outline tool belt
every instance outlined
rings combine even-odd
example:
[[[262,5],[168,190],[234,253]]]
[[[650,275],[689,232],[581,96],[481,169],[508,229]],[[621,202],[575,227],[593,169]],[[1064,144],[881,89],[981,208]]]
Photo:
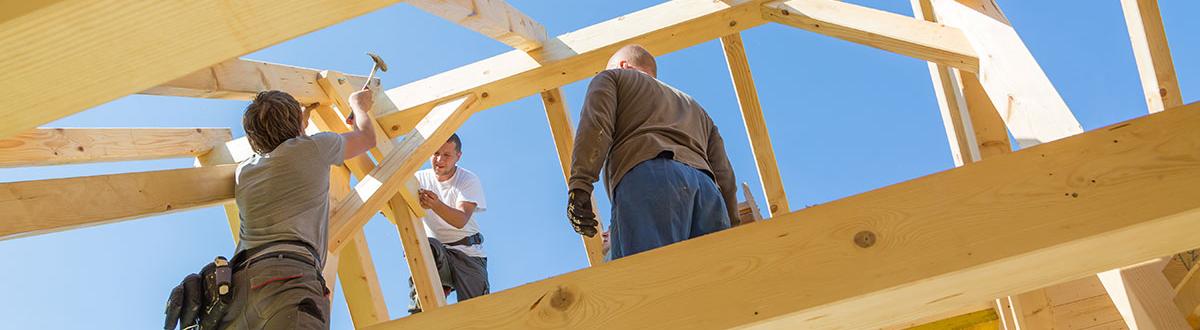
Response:
[[[172,291],[167,304],[165,329],[174,329],[177,322],[181,329],[217,329],[232,303],[233,297],[232,279],[233,273],[244,269],[260,261],[275,258],[285,258],[300,261],[313,267],[327,295],[329,294],[322,276],[314,261],[318,255],[310,245],[301,241],[290,240],[272,242],[236,253],[232,260],[228,261],[223,257],[219,256],[201,270],[199,274],[190,274],[176,287]],[[283,244],[297,245],[306,248],[311,254],[312,258],[290,251],[278,251],[258,255],[262,251]]]
[[[483,237],[480,232],[466,237],[457,241],[447,243],[443,243],[444,245],[451,246],[466,246],[482,244],[483,242]]]

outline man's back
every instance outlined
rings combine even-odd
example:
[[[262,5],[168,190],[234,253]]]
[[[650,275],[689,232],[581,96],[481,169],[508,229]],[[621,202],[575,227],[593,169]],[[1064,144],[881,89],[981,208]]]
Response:
[[[238,251],[248,250],[270,242],[289,241],[299,241],[309,244],[316,251],[326,251],[327,230],[329,211],[329,166],[342,161],[342,137],[332,133],[321,133],[310,136],[301,136],[287,140],[265,156],[255,156],[239,165],[235,195],[242,222]],[[281,244],[267,249],[258,254],[276,251],[289,251],[311,256],[309,249],[289,244]],[[313,260],[323,266],[323,255],[315,255]]]
[[[631,69],[614,69],[601,72],[592,80],[580,119],[579,135],[575,148],[576,167],[572,169],[571,188],[591,190],[591,183],[598,180],[593,173],[607,160],[605,171],[606,182],[610,195],[625,173],[641,162],[652,159],[665,151],[671,151],[673,159],[711,175],[720,183],[722,174],[729,173],[732,184],[732,170],[727,168],[723,144],[711,119],[704,110],[692,97],[646,74]],[[601,143],[578,143],[589,138],[599,139]],[[595,131],[594,136],[583,136]]]

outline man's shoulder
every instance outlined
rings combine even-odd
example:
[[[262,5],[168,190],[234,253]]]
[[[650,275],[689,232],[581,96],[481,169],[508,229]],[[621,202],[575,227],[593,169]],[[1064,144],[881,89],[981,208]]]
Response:
[[[460,166],[458,168],[459,173],[456,175],[460,175],[462,177],[458,181],[462,183],[479,183],[480,181],[479,177],[473,172]]]

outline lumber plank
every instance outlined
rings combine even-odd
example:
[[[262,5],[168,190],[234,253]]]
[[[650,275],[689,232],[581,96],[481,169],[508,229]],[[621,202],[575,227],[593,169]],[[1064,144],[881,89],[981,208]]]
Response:
[[[469,117],[475,95],[467,95],[439,105],[408,134],[394,148],[368,175],[359,181],[350,197],[335,206],[330,221],[330,250],[336,250],[355,231],[359,230],[371,216],[384,207],[385,203],[403,189],[406,179],[411,177],[435,150],[443,144]]]
[[[981,157],[970,115],[967,111],[967,106],[961,83],[957,74],[950,66],[929,62],[927,64],[946,133],[952,158],[956,167],[979,161]],[[932,4],[929,0],[910,0],[915,18],[933,22],[937,22],[933,11]]]
[[[771,2],[762,7],[763,18],[782,24],[888,51],[973,72],[977,72],[980,61],[970,43],[960,30],[940,24],[848,3],[831,0],[789,0]]]
[[[216,145],[224,143],[232,138],[230,129],[226,128],[39,128],[6,138],[0,138],[0,167],[37,166],[97,162],[141,160],[180,157],[193,157],[206,153]]]
[[[552,38],[543,47],[530,52],[515,50],[470,64],[388,90],[387,94],[396,102],[394,111],[386,112],[374,111],[376,118],[391,138],[409,132],[415,125],[435,105],[468,94],[474,94],[479,96],[473,107],[477,112],[590,77],[603,70],[610,56],[622,46],[632,43],[639,43],[656,56],[668,53],[763,24],[759,6],[764,0],[674,0]]]
[[[928,323],[908,328],[908,330],[944,330],[948,329],[963,330],[991,330],[1000,329],[1001,320],[994,309],[984,309],[933,322]]]
[[[339,251],[326,251],[324,277],[332,293],[336,282],[339,277],[352,322],[358,328],[385,321],[390,318],[364,233],[361,230],[351,236],[348,243]],[[350,190],[350,179],[351,173],[347,166],[332,166],[330,170],[330,202],[335,204],[348,197]],[[315,129],[314,125],[309,125],[310,129]],[[312,123],[317,124],[315,119]]]
[[[1121,0],[1122,7],[1133,52],[1140,76],[1148,111],[1152,113],[1179,106],[1183,104],[1182,98],[1158,5],[1158,0]]]
[[[407,0],[406,3],[430,13],[523,51],[530,51],[541,47],[549,39],[543,26],[503,0]]]
[[[1125,269],[1116,269],[1097,274],[1106,290],[1111,301],[1128,326],[1132,328],[1147,330],[1158,329],[1185,329],[1189,327],[1183,316],[1177,308],[1173,300],[1175,293],[1161,271],[1166,259]]]
[[[1097,296],[1058,306],[1053,309],[1053,329],[1084,329],[1099,326],[1114,321],[1122,321],[1122,315],[1114,306],[1111,300],[1106,296]],[[1040,329],[1036,327],[1032,329]]]
[[[260,91],[275,90],[287,92],[303,105],[315,103],[328,103],[326,94],[322,87],[318,85],[320,70],[239,58],[234,58],[213,65],[140,92],[139,94],[237,100],[252,100]],[[358,86],[362,86],[367,77],[346,75],[347,83]]]
[[[720,38],[727,64],[738,100],[746,132],[750,141],[751,150],[756,162],[757,169],[770,215],[774,216],[780,214],[791,212],[774,152],[746,55],[740,33],[734,33]]]
[[[565,182],[569,185],[570,167],[573,155],[574,139],[574,130],[567,107],[565,98],[559,87],[540,93],[550,130],[556,149]],[[581,241],[584,246],[585,254],[590,266],[594,266],[604,263],[605,257],[602,234],[591,237],[580,235]],[[603,223],[599,221],[596,232],[601,233],[605,232]],[[602,219],[598,210],[594,210],[597,220]],[[592,195],[592,205],[599,205],[596,201]],[[563,224],[567,223],[564,218]]]
[[[7,137],[117,98],[142,91],[209,66],[381,8],[398,0],[340,1],[336,0],[243,2],[233,5],[223,2],[197,1],[170,1],[122,2],[110,1],[57,1],[26,5],[13,1],[0,5],[0,11],[5,13],[0,23],[0,44],[8,45],[15,56],[0,56],[0,87],[7,95],[0,99],[0,112],[6,120],[0,126],[0,137]]]
[[[938,22],[960,29],[979,56],[980,61],[978,79],[987,95],[1019,146],[1023,148],[1073,135],[1082,132],[1082,128],[1014,29],[1010,26],[992,0],[983,0],[991,6],[970,6],[961,2],[976,3],[970,0],[932,0]]]
[[[160,214],[222,204],[233,199],[235,165],[217,166],[57,179],[0,183],[0,214],[4,214],[4,220],[0,222],[0,239],[9,239],[109,223]]]
[[[956,307],[1039,287],[1195,247],[1192,235],[1200,226],[1200,149],[1200,103],[1179,111],[1166,111],[980,162],[791,213],[769,221],[738,227],[464,302],[435,311],[380,324],[370,329],[441,328],[682,328],[709,329],[737,327],[816,328],[872,328],[950,311]],[[873,232],[874,239],[854,239]]]
[[[195,167],[236,164],[251,157],[254,153],[250,145],[247,137],[242,137],[215,146],[211,151],[197,157]],[[240,213],[235,200],[232,199],[222,204],[235,246],[240,242]]]
[[[424,309],[431,310],[446,304],[436,266],[430,262],[432,256],[421,219],[424,215],[424,210],[417,205],[415,216],[407,201],[415,201],[416,180],[411,177],[407,182],[409,186],[402,189],[400,194],[394,195],[382,211],[385,217],[397,227],[410,271],[418,293],[418,299]],[[356,319],[355,326],[359,328],[387,320],[386,307],[373,307],[386,305],[379,292],[375,273],[372,264],[369,271],[359,270],[364,274],[368,274],[366,286],[355,287],[359,290],[352,299],[349,289],[346,296],[349,304],[361,305],[359,313],[361,317],[354,317],[355,309],[351,308],[352,318]],[[313,122],[319,129],[341,133],[352,130],[345,122],[345,115],[337,112],[332,107],[322,104],[313,111]],[[345,162],[350,171],[357,179],[361,180],[376,167],[365,153]],[[342,98],[343,89],[338,88],[328,88],[331,98]],[[382,146],[377,145],[373,150],[385,149],[391,150],[391,140],[385,140]],[[360,244],[355,241],[352,235],[351,244]],[[323,84],[325,88],[334,85]],[[360,260],[370,255],[363,255]]]

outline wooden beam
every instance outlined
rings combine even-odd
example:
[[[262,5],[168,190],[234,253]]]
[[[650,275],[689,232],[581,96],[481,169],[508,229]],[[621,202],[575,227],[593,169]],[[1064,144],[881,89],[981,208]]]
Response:
[[[408,4],[489,37],[523,51],[531,51],[542,47],[549,39],[543,26],[503,0],[407,0]]]
[[[474,95],[467,95],[435,107],[423,121],[411,132],[365,177],[359,181],[350,197],[335,206],[330,222],[330,250],[336,250],[353,232],[358,230],[395,195],[403,188],[407,178],[411,177],[435,150],[443,144],[450,135],[466,121],[470,114],[470,107],[475,99]]]
[[[740,33],[734,33],[720,38],[744,123],[756,164],[770,216],[791,212],[772,145],[746,55]]]
[[[530,52],[515,50],[388,90],[387,94],[396,102],[394,111],[388,112],[374,111],[377,119],[389,136],[394,137],[407,133],[435,105],[468,94],[480,96],[473,106],[476,112],[503,104],[590,77],[603,70],[610,56],[622,46],[632,43],[639,43],[656,55],[665,54],[765,23],[758,7],[764,0],[674,0],[553,38],[541,48]]]
[[[355,328],[361,328],[374,324],[390,320],[390,317],[380,284],[365,236],[361,230],[350,238],[349,243],[344,245],[340,252],[329,252],[330,255],[337,255],[337,274],[340,278],[346,301]],[[345,180],[338,179],[337,188],[333,188],[331,183],[331,189],[337,189],[343,191],[337,196],[339,201],[349,194],[349,170],[343,167],[334,167],[336,171],[342,172]],[[333,281],[327,278],[328,283],[332,285]]]
[[[346,1],[321,0],[317,1],[269,1],[240,3],[155,1],[135,3],[114,3],[107,1],[50,1],[27,5],[10,2],[0,6],[0,44],[10,45],[19,56],[0,56],[0,89],[7,93],[0,100],[0,114],[6,119],[0,126],[0,137],[7,137],[114,99],[144,90],[212,65],[366,13],[396,2],[391,0]]]
[[[1198,267],[1193,266],[1193,270],[1189,274],[1175,289],[1176,293],[1174,301],[1178,310],[1182,313],[1189,324],[1194,329],[1200,328],[1200,298],[1200,279],[1197,279],[1194,273]]]
[[[572,126],[564,95],[559,87],[541,93],[541,96],[565,182],[569,183],[571,170],[570,165],[573,157],[574,137],[574,130]],[[602,234],[592,237],[580,236],[585,249],[585,253],[590,266],[603,264],[605,257]],[[597,233],[605,232],[603,223],[597,223]],[[593,195],[592,205],[598,205]],[[596,211],[597,220],[601,219],[600,214]]]
[[[959,306],[1016,293],[1195,247],[1194,234],[1200,225],[1200,151],[1200,103],[1179,111],[1166,111],[967,166],[901,183],[731,230],[727,230],[468,301],[435,311],[381,324],[371,329],[450,328],[624,328],[628,327],[713,329],[739,326],[789,328],[872,328],[949,311]]]
[[[328,103],[326,93],[318,83],[320,70],[285,65],[239,58],[227,60],[140,92],[140,94],[236,100],[252,100],[260,91],[277,90],[289,93],[302,105],[317,103]],[[360,76],[345,75],[339,78],[346,78],[346,83],[361,87],[367,78]]]
[[[247,137],[242,137],[216,146],[208,153],[198,156],[195,163],[196,167],[203,166],[230,165],[238,163],[251,157],[254,153],[250,145]],[[238,244],[240,237],[240,213],[235,201],[231,199],[222,205],[225,212],[228,223],[233,239],[234,245]]]
[[[418,204],[414,210],[407,201],[416,202],[415,185],[400,189],[401,193],[394,195],[382,211],[385,217],[396,225],[418,296],[423,308],[431,310],[446,304],[436,266],[430,262],[432,256],[421,219],[425,214]],[[349,288],[346,295],[348,303],[362,305],[359,314],[364,316],[354,323],[357,328],[387,320],[389,314],[380,312],[372,306],[384,306],[385,302],[377,291],[378,285],[374,273],[373,264],[370,271],[363,270],[362,274],[370,273],[365,286],[359,287],[354,302],[350,302],[351,297]],[[327,105],[322,105],[313,110],[313,121],[320,129],[339,133],[347,132],[351,129],[345,122],[345,115],[339,113]],[[357,179],[362,180],[375,168],[375,164],[365,154],[346,161],[346,165]],[[327,86],[330,97],[334,99],[343,99],[345,90],[327,82],[321,86]],[[393,147],[390,140],[385,138],[384,145],[378,145],[374,150],[385,149],[390,151]],[[407,182],[411,185],[417,184],[411,177]],[[324,74],[323,79],[338,79]],[[351,237],[352,244],[360,244],[353,241],[358,239]],[[369,255],[363,255],[358,259],[369,258]],[[355,309],[351,308],[353,318]],[[381,98],[382,102],[391,102]],[[365,247],[356,250],[365,251]],[[381,307],[385,312],[387,307]]]
[[[1121,0],[1125,18],[1135,59],[1141,79],[1145,99],[1150,113],[1158,112],[1164,109],[1176,107],[1183,104],[1182,98],[1162,21],[1160,14],[1157,0]]]
[[[994,309],[984,309],[933,322],[920,325],[909,328],[907,330],[944,330],[948,329],[963,330],[977,330],[1004,329],[999,327],[1001,322]]]
[[[1082,132],[1082,128],[1016,32],[1008,23],[992,0],[974,1],[970,0],[932,0],[938,22],[961,29],[980,59],[979,76],[981,85],[1019,145],[1023,148],[1073,135]],[[982,7],[959,2],[964,1],[972,4],[985,3]]]
[[[933,84],[935,94],[948,140],[952,158],[956,166],[960,166],[978,161],[981,157],[975,138],[974,132],[961,86],[958,76],[950,66],[929,62],[927,64]],[[936,22],[936,18],[933,12],[932,3],[928,0],[910,0],[915,18],[932,22]]]
[[[206,153],[215,146],[231,139],[231,130],[226,128],[39,128],[7,138],[0,138],[0,167],[36,166],[96,162],[142,160],[178,157],[193,157]]]
[[[971,45],[960,30],[939,24],[848,3],[831,0],[789,0],[772,2],[761,7],[764,18],[782,24],[904,55],[973,72],[977,71],[980,61]]]
[[[44,180],[0,183],[0,214],[4,214],[4,220],[0,222],[0,239],[8,239],[92,226],[148,216],[222,204],[231,200],[233,196],[235,165],[219,166]]]
[[[1121,314],[1127,326],[1131,329],[1147,330],[1162,329],[1186,329],[1190,327],[1174,303],[1175,292],[1166,280],[1162,273],[1162,266],[1166,264],[1164,259],[1144,265],[1123,269],[1116,269],[1097,274],[1111,300]]]

